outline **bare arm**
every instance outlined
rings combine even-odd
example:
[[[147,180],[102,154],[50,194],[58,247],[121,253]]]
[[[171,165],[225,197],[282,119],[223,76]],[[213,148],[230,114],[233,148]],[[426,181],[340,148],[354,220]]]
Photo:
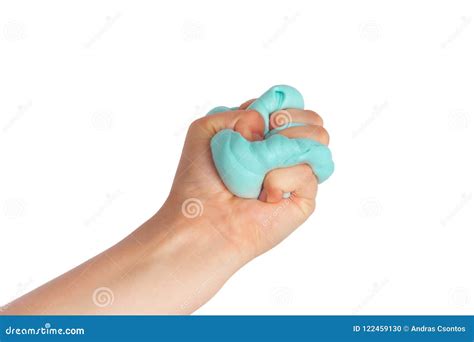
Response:
[[[212,297],[232,274],[250,260],[276,245],[303,223],[314,210],[317,182],[309,166],[302,165],[271,171],[265,179],[263,190],[259,199],[241,199],[228,192],[215,170],[209,148],[210,140],[217,131],[228,128],[238,131],[249,140],[259,139],[263,132],[263,121],[257,112],[245,109],[248,102],[238,110],[202,118],[194,122],[189,129],[182,155],[170,195],[162,208],[148,221],[119,243],[81,265],[7,305],[1,314],[184,314],[193,312]],[[291,137],[305,137],[327,144],[329,139],[319,116],[313,112],[302,110],[289,110],[294,122],[306,123],[306,127],[294,127],[283,130],[279,133]],[[281,196],[285,192],[291,192],[291,197],[286,199]]]

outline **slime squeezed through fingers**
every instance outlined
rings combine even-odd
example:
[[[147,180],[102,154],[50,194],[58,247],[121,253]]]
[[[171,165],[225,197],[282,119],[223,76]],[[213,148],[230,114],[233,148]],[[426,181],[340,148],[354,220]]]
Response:
[[[271,88],[251,104],[248,108],[257,111],[263,119],[265,124],[264,132],[265,136],[264,140],[251,142],[245,139],[240,133],[227,129],[218,132],[211,140],[211,150],[215,166],[222,180],[230,192],[241,198],[258,198],[266,174],[274,169],[294,166],[300,164],[309,164],[320,184],[330,177],[334,170],[331,152],[327,146],[311,139],[303,138],[288,138],[277,133],[281,130],[290,127],[301,126],[305,124],[289,122],[283,126],[269,131],[271,113],[289,108],[304,109],[304,103],[303,96],[295,88],[285,85],[279,85]],[[207,114],[210,115],[236,109],[221,106],[213,109]]]

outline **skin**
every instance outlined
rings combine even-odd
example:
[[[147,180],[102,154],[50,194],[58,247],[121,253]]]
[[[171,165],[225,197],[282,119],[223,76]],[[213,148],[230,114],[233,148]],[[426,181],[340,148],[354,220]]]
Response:
[[[189,128],[179,164],[170,194],[161,209],[146,222],[119,243],[75,268],[1,308],[0,313],[6,315],[34,314],[38,315],[59,314],[190,314],[209,300],[237,270],[254,258],[275,246],[302,224],[314,212],[317,187],[317,180],[308,164],[274,170],[267,174],[259,199],[242,199],[234,196],[225,187],[215,169],[210,150],[210,139],[221,129],[233,129],[241,133],[247,140],[261,140],[264,125],[259,113],[246,109],[252,99],[242,104],[239,110],[204,117],[193,122]],[[306,137],[328,145],[329,139],[320,116],[313,111],[289,109],[292,122],[304,123],[309,126],[288,128],[279,133],[291,138]],[[281,198],[284,192],[291,192],[290,199]],[[279,120],[270,120],[273,128]]]

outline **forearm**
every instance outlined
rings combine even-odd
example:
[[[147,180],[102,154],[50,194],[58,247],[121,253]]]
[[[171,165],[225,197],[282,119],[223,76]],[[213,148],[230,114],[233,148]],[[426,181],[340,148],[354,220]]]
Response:
[[[210,225],[204,222],[183,217],[171,218],[166,212],[161,211],[135,231],[119,243],[81,265],[9,304],[2,314],[182,314],[191,313],[208,300],[243,263],[239,253]]]
[[[233,130],[249,141],[258,142],[264,134],[265,122],[257,111],[246,109],[251,102],[247,101],[240,109],[214,114],[194,121],[189,128],[180,161],[169,197],[160,211],[138,229],[116,245],[83,264],[15,301],[0,311],[6,314],[182,314],[191,313],[211,298],[231,275],[248,261],[272,248],[288,236],[311,215],[315,207],[315,199],[318,182],[311,167],[304,164],[270,170],[265,176],[259,198],[240,198],[229,192],[218,172],[212,156],[211,141],[218,131]],[[270,120],[268,129],[284,128],[277,132],[289,139],[298,138],[311,139],[325,146],[330,141],[327,132],[322,126],[322,119],[313,111],[289,108],[285,113],[290,121],[305,125],[285,128],[276,124],[278,120]],[[250,160],[244,154],[239,156],[244,164]],[[283,198],[283,193],[291,193],[290,198]],[[188,214],[186,204],[190,204]]]

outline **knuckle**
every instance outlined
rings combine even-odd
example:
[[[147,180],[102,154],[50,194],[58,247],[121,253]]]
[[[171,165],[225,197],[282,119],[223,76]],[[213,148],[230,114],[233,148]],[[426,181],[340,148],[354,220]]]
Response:
[[[309,165],[305,164],[301,165],[303,166],[301,176],[301,181],[304,186],[306,186],[313,187],[317,181],[312,169]]]
[[[201,126],[207,121],[208,117],[204,116],[194,120],[191,124],[190,126],[196,127],[197,126]]]
[[[196,119],[189,125],[187,134],[193,134],[193,135],[197,134],[199,135],[206,131],[208,126],[209,126],[209,121],[208,117],[202,117],[197,119]]]
[[[273,169],[275,170],[270,170],[265,176],[264,181],[264,185],[268,186],[275,185],[276,182],[277,184],[278,176],[279,176],[278,173],[279,169]]]
[[[329,134],[325,128],[321,126],[315,126],[315,133],[318,141],[319,141],[324,144],[329,144],[330,137]]]
[[[196,128],[200,125],[200,120],[202,119],[196,119],[194,120],[193,120],[189,126],[189,130],[192,130]]]
[[[248,119],[260,119],[261,117],[260,113],[258,111],[251,109],[252,110],[247,109],[242,112],[241,117]]]
[[[309,165],[305,165],[305,172],[304,176],[306,181],[311,185],[316,181],[316,179],[312,169]]]
[[[314,111],[310,110],[308,110],[308,111],[313,118],[313,121],[314,119],[316,125],[324,126],[324,122],[322,118],[319,114]]]
[[[209,126],[210,118],[209,116],[205,116],[194,120],[190,125],[189,128],[189,130],[194,130],[201,129],[205,128]]]

